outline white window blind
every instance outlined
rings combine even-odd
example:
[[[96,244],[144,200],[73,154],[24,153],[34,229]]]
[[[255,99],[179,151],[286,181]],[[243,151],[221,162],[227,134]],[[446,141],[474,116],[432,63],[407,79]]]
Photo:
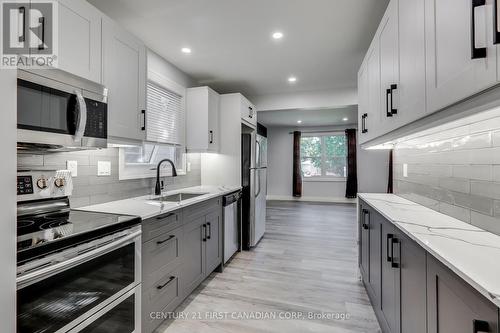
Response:
[[[148,80],[147,89],[147,140],[150,141],[183,146],[185,143],[185,116],[184,97],[172,91],[158,85]]]

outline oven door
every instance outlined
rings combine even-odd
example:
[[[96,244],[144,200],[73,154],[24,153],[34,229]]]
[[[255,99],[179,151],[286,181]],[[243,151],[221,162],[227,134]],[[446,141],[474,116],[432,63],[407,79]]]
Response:
[[[41,268],[18,277],[17,304],[17,331],[22,333],[39,332],[63,332],[83,330],[85,332],[140,332],[140,293],[141,271],[141,229],[119,238],[111,240],[106,243],[83,250],[77,255],[48,266]],[[116,325],[122,325],[120,330],[105,330]],[[69,256],[62,251],[61,256]]]

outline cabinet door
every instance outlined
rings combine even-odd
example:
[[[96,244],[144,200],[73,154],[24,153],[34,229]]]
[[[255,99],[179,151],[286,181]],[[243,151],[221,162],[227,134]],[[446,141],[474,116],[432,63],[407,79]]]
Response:
[[[206,230],[207,234],[206,249],[206,275],[210,274],[214,269],[222,263],[222,250],[221,233],[222,229],[221,222],[221,215],[219,210],[212,212],[206,216]]]
[[[426,108],[425,97],[425,68],[425,0],[398,0],[399,26],[399,84],[394,97],[398,102],[398,114],[393,116],[398,127],[409,123],[425,115]]]
[[[358,73],[358,123],[360,128],[358,131],[358,137],[361,144],[367,141],[368,133],[365,121],[367,117],[369,111],[368,96],[368,72],[367,68],[366,63],[363,63]]]
[[[256,126],[257,122],[257,111],[254,105],[251,104],[245,97],[241,96],[242,99],[241,103],[241,115],[242,119],[252,126]]]
[[[103,19],[103,83],[108,89],[108,136],[136,140],[145,140],[145,135],[145,107],[146,85],[146,50],[144,45],[134,37],[116,25],[108,19]]]
[[[360,265],[360,269],[365,286],[368,286],[369,282],[370,260],[370,240],[369,236],[370,228],[370,210],[365,204],[361,204],[359,213],[360,219],[359,231],[360,237],[359,236],[360,241],[359,252],[360,259],[359,261]]]
[[[492,0],[486,0],[487,6],[477,7],[473,13],[472,0],[425,0],[426,58],[427,106],[428,112],[433,112],[466,98],[495,84],[497,80],[496,48],[493,44],[492,37],[493,30],[491,26],[492,19]],[[474,41],[477,48],[484,47],[483,54],[473,60],[472,53]],[[475,25],[471,25],[473,16],[476,20]],[[476,33],[472,34],[473,29]]]
[[[372,304],[375,306],[379,306],[381,292],[380,288],[381,284],[381,263],[382,259],[381,248],[381,232],[383,220],[382,216],[376,212],[372,210],[370,218],[370,227],[369,232],[370,242],[370,246],[369,250],[370,254],[370,261],[369,288],[372,295]]]
[[[59,17],[58,26],[59,24],[58,35],[59,40],[58,49],[58,64],[59,68],[68,72],[95,82],[101,82],[101,17],[100,12],[86,1],[74,0],[59,0],[58,17]]]
[[[393,260],[394,250],[397,240],[397,233],[395,227],[389,222],[385,221],[382,225],[382,245],[381,286],[380,311],[383,319],[382,326],[386,325],[386,331],[394,333],[400,331],[400,269],[393,266],[394,258]]]
[[[399,243],[394,247],[395,255],[394,253],[395,261],[400,263],[401,285],[400,289],[401,295],[401,332],[426,332],[426,251],[406,236],[399,234],[398,237]]]
[[[398,0],[392,0],[389,4],[381,23],[379,40],[380,54],[380,115],[381,123],[380,128],[383,134],[393,129],[396,126],[395,117],[399,116],[395,113],[397,109],[396,93],[399,82],[399,56],[398,33]]]
[[[203,280],[205,277],[205,256],[206,230],[205,217],[203,216],[189,223],[184,226],[183,251],[182,283],[183,289],[183,295],[186,296],[192,292]]]
[[[220,130],[219,121],[220,123],[219,114],[219,108],[220,96],[216,92],[211,89],[208,89],[208,150],[214,152],[218,152],[220,144],[219,142],[220,134]]]
[[[428,302],[427,306],[428,316],[428,333],[448,332],[459,333],[482,332],[498,332],[498,309],[488,300],[481,295],[448,269],[431,256],[427,255],[427,298]],[[474,326],[482,322],[486,323],[487,329],[478,329]]]
[[[381,112],[380,85],[380,63],[379,44],[374,42],[368,52],[366,61],[368,74],[368,107],[367,116],[365,120],[365,128],[367,131],[366,139],[369,140],[379,135],[380,131]]]

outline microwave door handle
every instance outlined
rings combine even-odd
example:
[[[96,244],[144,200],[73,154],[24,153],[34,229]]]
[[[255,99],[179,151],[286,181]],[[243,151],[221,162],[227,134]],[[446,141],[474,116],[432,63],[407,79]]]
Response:
[[[18,290],[32,284],[81,264],[98,257],[104,254],[120,248],[131,243],[139,241],[137,238],[141,236],[141,231],[139,230],[122,237],[110,243],[76,256],[64,261],[37,270],[18,277],[16,280]]]
[[[78,106],[78,120],[77,127],[75,132],[74,141],[79,141],[83,138],[87,122],[87,112],[86,103],[81,91],[77,90],[75,90]]]

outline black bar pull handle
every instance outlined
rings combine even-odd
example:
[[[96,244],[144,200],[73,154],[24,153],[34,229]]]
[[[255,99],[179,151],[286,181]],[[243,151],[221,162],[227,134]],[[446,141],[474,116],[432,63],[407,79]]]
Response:
[[[486,332],[491,332],[489,323],[487,321],[479,320],[473,320],[473,333]]]
[[[391,89],[386,89],[386,116],[388,117],[392,117],[393,115],[390,109],[389,108],[389,95],[391,95]]]
[[[398,239],[394,237],[391,240],[391,267],[394,268],[399,268],[400,266],[401,265],[397,262],[395,262],[394,251],[394,244],[400,244]],[[400,256],[397,257],[400,258]],[[400,247],[399,248],[400,250]]]
[[[207,226],[208,234],[207,239],[211,239],[211,223],[209,222],[208,221]]]
[[[174,238],[175,238],[175,235],[170,235],[169,237],[163,240],[159,241],[156,242],[157,245],[160,245],[169,241]]]
[[[209,133],[209,143],[212,144],[213,144],[214,139],[214,135],[213,130],[210,130]]]
[[[362,115],[362,133],[367,133],[368,131],[366,124],[366,119],[368,115],[367,113],[366,113]]]
[[[170,283],[175,279],[175,276],[170,276],[169,280],[165,283],[156,287],[158,288],[156,289],[160,290],[167,286]]]
[[[23,6],[22,5],[19,9],[19,11],[23,18],[22,19],[22,34],[23,35],[19,36],[19,42],[25,42],[26,38],[26,8]]]
[[[487,56],[487,51],[486,47],[478,48],[476,47],[475,42],[475,10],[476,8],[481,6],[485,6],[486,2],[486,0],[472,0],[471,17],[471,59],[477,59],[486,58]]]
[[[146,130],[146,110],[141,110],[141,113],[143,117],[143,123],[141,127],[141,130],[144,131]]]
[[[205,242],[207,241],[207,225],[205,224],[203,224],[203,236],[204,234],[202,241]]]
[[[391,243],[392,245],[392,238],[395,236],[392,234],[387,234],[386,244],[387,258],[387,262],[393,263],[392,262],[392,248]]]
[[[249,110],[249,118],[253,118],[253,108],[249,106],[248,108]]]
[[[500,42],[500,33],[498,23],[499,25],[498,18],[498,1],[500,0],[494,0],[493,3],[493,8],[494,14],[493,12],[494,23],[493,21],[494,27],[493,40],[493,44],[499,44]]]
[[[391,114],[397,114],[397,110],[398,109],[394,108],[393,101],[393,96],[394,90],[397,90],[398,88],[397,84],[391,84],[390,89],[390,110]]]
[[[39,20],[40,25],[41,23],[41,42],[38,47],[39,50],[44,50],[45,48],[45,19],[44,17],[40,17]]]

